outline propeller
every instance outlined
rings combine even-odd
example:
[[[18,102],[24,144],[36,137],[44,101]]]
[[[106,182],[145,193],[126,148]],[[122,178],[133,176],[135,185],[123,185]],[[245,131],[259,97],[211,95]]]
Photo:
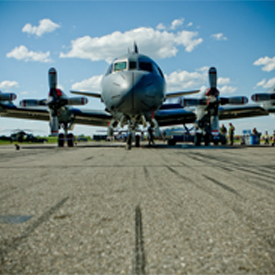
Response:
[[[204,97],[200,98],[184,98],[180,99],[180,104],[184,107],[189,106],[193,106],[197,107],[197,123],[200,128],[206,129],[209,123],[212,136],[214,137],[219,135],[219,119],[218,114],[219,106],[228,104],[241,105],[246,104],[248,101],[247,97],[240,96],[232,97],[220,97],[220,93],[217,87],[217,71],[215,67],[211,67],[209,70],[209,78],[210,88],[206,90]]]
[[[12,101],[16,99],[17,98],[16,94],[12,93],[2,93],[0,90],[0,101]]]
[[[257,94],[253,94],[251,97],[251,99],[255,102],[267,101],[271,100],[275,100],[275,93],[255,93]]]
[[[20,106],[27,107],[49,106],[50,114],[50,122],[51,134],[55,136],[58,135],[59,125],[59,120],[58,116],[61,108],[67,105],[84,105],[88,103],[88,99],[85,97],[67,97],[61,90],[57,88],[57,73],[55,68],[50,68],[48,74],[49,82],[49,86],[50,90],[48,99],[36,100],[38,99],[29,99],[20,101]]]

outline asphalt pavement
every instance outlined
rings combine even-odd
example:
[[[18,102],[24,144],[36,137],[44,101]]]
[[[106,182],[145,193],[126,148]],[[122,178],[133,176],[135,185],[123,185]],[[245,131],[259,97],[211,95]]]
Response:
[[[144,144],[139,148],[125,149],[121,143],[98,143],[81,144],[73,148],[58,148],[54,145],[22,145],[19,151],[12,145],[0,146],[0,274],[68,274],[217,274],[275,274],[275,148],[266,146],[248,147],[239,146],[197,147],[190,145],[179,145],[171,148],[161,143],[154,147],[149,147]]]

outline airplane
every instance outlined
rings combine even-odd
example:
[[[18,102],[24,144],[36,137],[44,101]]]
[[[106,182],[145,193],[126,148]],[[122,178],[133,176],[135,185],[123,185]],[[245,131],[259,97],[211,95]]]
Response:
[[[87,99],[82,97],[72,98],[65,97],[65,94],[56,88],[57,80],[57,74],[54,68],[49,69],[50,96],[48,100],[24,100],[20,102],[21,108],[12,104],[0,105],[0,114],[4,117],[9,117],[33,119],[48,121],[50,120],[50,127],[53,134],[57,134],[59,128],[63,127],[65,134],[59,134],[59,147],[64,145],[63,139],[71,140],[73,135],[66,132],[73,129],[74,124],[81,124],[93,126],[102,126],[107,127],[109,136],[113,134],[114,129],[118,126],[122,129],[126,124],[128,133],[125,149],[131,149],[133,139],[137,148],[139,145],[139,136],[134,135],[140,125],[153,127],[159,132],[158,127],[192,123],[196,123],[200,129],[205,129],[207,115],[211,120],[212,134],[214,134],[218,128],[217,110],[220,119],[238,118],[262,115],[263,108],[259,107],[236,106],[228,108],[218,106],[222,103],[229,103],[229,98],[219,98],[216,86],[216,76],[210,69],[211,87],[205,95],[207,99],[202,98],[200,102],[195,104],[197,111],[184,109],[184,106],[188,99],[182,99],[181,104],[177,103],[164,103],[166,99],[171,98],[184,96],[200,92],[200,90],[188,91],[166,92],[166,84],[164,74],[156,63],[149,57],[139,53],[136,43],[134,46],[134,51],[116,58],[108,67],[102,80],[101,87],[101,92],[71,91],[74,94],[95,97],[101,100],[106,106],[105,110],[83,110],[72,107],[69,105],[82,105],[87,103]],[[245,103],[247,100],[242,97],[234,101]],[[68,142],[68,146],[72,146],[72,142]],[[187,104],[191,105],[192,98]]]

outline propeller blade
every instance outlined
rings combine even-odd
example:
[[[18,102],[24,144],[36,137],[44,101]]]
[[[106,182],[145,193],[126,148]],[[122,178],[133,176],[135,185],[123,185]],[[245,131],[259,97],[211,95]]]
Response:
[[[51,67],[53,68],[50,68],[48,73],[49,83],[50,90],[55,89],[56,89],[57,83],[57,73],[55,69],[56,68]]]
[[[229,104],[238,105],[243,105],[247,103],[248,103],[248,98],[246,97],[241,96],[237,96],[235,97],[231,97],[225,98],[221,97],[220,100],[221,105]]]
[[[19,105],[23,107],[30,107],[43,106],[47,105],[46,100],[41,100],[27,99],[29,100],[24,100],[20,101]]]
[[[209,70],[209,78],[210,86],[211,90],[212,88],[216,88],[217,86],[217,71],[215,67],[211,67]]]
[[[275,93],[255,93],[257,94],[253,94],[251,97],[251,98],[254,102],[258,102],[265,101],[274,100],[275,98]]]
[[[57,136],[58,135],[59,125],[59,121],[57,116],[52,116],[51,119],[50,123],[51,133],[53,136]]]

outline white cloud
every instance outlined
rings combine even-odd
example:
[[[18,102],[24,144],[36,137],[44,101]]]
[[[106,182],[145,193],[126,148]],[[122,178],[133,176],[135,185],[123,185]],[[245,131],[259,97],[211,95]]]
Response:
[[[4,80],[6,81],[2,81],[0,84],[0,89],[8,89],[6,90],[14,88],[19,87],[19,85],[17,81],[12,81]]]
[[[236,87],[228,86],[224,86],[220,88],[219,91],[223,94],[230,94],[234,93],[237,89]]]
[[[175,30],[175,29],[183,24],[184,20],[183,18],[179,19],[175,19],[171,24],[171,27],[169,27],[173,30]]]
[[[41,52],[37,52],[29,51],[25,46],[21,45],[22,46],[16,47],[10,52],[5,55],[9,58],[14,58],[18,60],[23,60],[27,62],[29,61],[44,62],[49,62],[53,61],[48,57],[50,57],[50,53],[49,51],[45,53]]]
[[[147,27],[141,27],[122,33],[117,31],[105,36],[93,38],[89,36],[80,37],[75,40],[71,41],[71,50],[67,53],[60,52],[60,58],[74,57],[77,58],[89,59],[93,61],[104,60],[111,62],[116,57],[126,52],[126,49],[136,41],[141,52],[150,56],[153,58],[165,58],[175,56],[178,51],[177,47],[181,45],[184,46],[186,51],[190,52],[194,50],[196,46],[203,42],[203,38],[195,38],[198,36],[198,32],[184,31],[175,33],[166,31],[162,31]]]
[[[173,72],[169,75],[165,75],[166,80],[168,89],[168,91],[180,90],[193,89],[197,89],[201,86],[207,84],[207,74],[208,68],[204,67],[199,69],[195,72],[179,71]]]
[[[230,83],[230,78],[226,78],[220,77],[219,79],[218,77],[217,84],[220,85],[225,85]]]
[[[218,41],[227,40],[227,37],[224,36],[223,33],[219,33],[211,35],[211,37]]]
[[[256,86],[262,86],[264,88],[271,88],[275,86],[275,77],[267,81],[265,80],[267,79],[264,79],[256,84]]]
[[[95,91],[100,91],[101,89],[100,85],[103,75],[98,75],[100,76],[94,76],[88,79],[84,79],[83,81],[79,82],[76,83],[72,85],[72,90],[78,90]]]
[[[191,23],[188,23],[187,27],[189,27],[193,26],[193,22],[189,22]]]
[[[161,23],[159,23],[156,28],[158,30],[164,30],[167,28]]]
[[[264,57],[260,58],[253,63],[253,65],[262,66],[262,70],[265,71],[269,72],[275,69],[275,56],[272,58],[270,58],[266,56],[267,57]]]
[[[209,86],[208,73],[209,67],[203,67],[198,69],[194,72],[180,71],[173,72],[169,75],[165,75],[168,91],[183,90],[195,89],[199,89],[203,91],[210,87]],[[237,89],[236,87],[228,86],[227,85],[227,84],[231,83],[230,78],[227,78],[219,77],[217,83],[220,87],[218,87],[219,91],[223,94],[230,94],[234,93]]]
[[[61,26],[53,22],[49,19],[43,19],[39,21],[39,25],[37,26],[33,26],[29,23],[28,23],[22,28],[22,32],[26,32],[30,34],[34,34],[38,36],[42,36],[43,34],[48,32],[52,32],[56,29],[60,27]]]

